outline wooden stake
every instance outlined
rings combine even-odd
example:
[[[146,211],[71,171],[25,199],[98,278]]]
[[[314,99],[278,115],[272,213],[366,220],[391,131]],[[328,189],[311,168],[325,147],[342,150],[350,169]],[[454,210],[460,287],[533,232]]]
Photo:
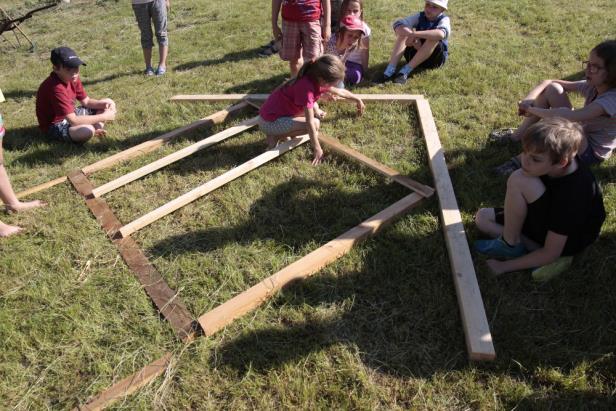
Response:
[[[427,198],[433,195],[434,189],[428,186],[422,184],[414,180],[407,176],[402,175],[395,170],[374,160],[351,148],[342,144],[340,141],[321,133],[319,136],[319,141],[325,144],[330,149],[335,152],[349,157],[390,178],[394,181],[418,193],[422,196]]]
[[[89,174],[111,167],[119,162],[131,159],[147,153],[190,131],[203,127],[210,126],[224,122],[230,116],[249,106],[246,102],[241,102],[223,110],[222,110],[202,119],[196,121],[190,124],[157,137],[98,161],[81,169],[85,174]],[[21,198],[44,190],[67,181],[67,177],[63,176],[58,178],[36,186],[16,194],[17,198]]]
[[[423,199],[419,194],[412,193],[355,227],[295,262],[291,264],[259,283],[201,316],[198,320],[206,335],[212,335],[236,319],[256,308],[274,295],[283,287],[293,281],[306,278],[347,253],[357,244],[363,240],[373,235],[384,226],[405,213]]]
[[[430,166],[434,178],[436,191],[439,199],[443,231],[449,254],[451,268],[457,293],[458,301],[464,328],[468,353],[471,360],[494,360],[496,356],[488,323],[470,252],[457,202],[436,127],[428,101],[421,99],[416,102],[421,125],[426,142]]]
[[[184,148],[147,165],[98,187],[92,190],[93,197],[99,197],[105,194],[166,166],[195,153],[251,128],[257,124],[258,117],[254,117],[244,121],[236,126],[231,127],[198,142]]]
[[[241,165],[215,178],[183,195],[160,207],[130,223],[122,227],[119,232],[123,238],[180,208],[201,197],[211,192],[227,183],[253,170],[292,149],[308,141],[309,137],[305,135],[279,145],[275,148],[271,149]]]
[[[256,101],[265,101],[270,94],[217,94],[209,95],[205,95],[177,95],[170,98],[171,101],[178,102],[195,102],[199,101],[210,102],[237,101],[245,99],[248,99]],[[383,102],[389,102],[408,103],[413,102],[418,99],[423,99],[423,95],[411,95],[381,94],[355,94],[364,101]]]
[[[136,373],[120,381],[105,391],[94,398],[85,405],[76,407],[73,411],[97,411],[105,409],[113,403],[130,395],[139,389],[147,385],[153,380],[164,373],[169,365],[172,357],[171,353],[167,352],[161,358],[146,366]]]

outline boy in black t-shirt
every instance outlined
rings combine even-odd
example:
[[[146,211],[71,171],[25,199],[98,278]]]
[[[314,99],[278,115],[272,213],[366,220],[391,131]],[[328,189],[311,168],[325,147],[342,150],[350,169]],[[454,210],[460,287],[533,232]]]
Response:
[[[606,216],[601,191],[591,171],[576,158],[583,132],[580,125],[561,118],[549,118],[541,121],[530,127],[522,138],[523,152],[521,156],[522,167],[508,178],[504,209],[482,208],[477,213],[475,219],[478,229],[496,239],[475,241],[475,249],[481,253],[492,257],[509,259],[504,262],[494,259],[486,260],[491,271],[498,274],[525,269],[533,268],[533,278],[538,281],[544,281],[560,273],[570,265],[573,255],[578,253],[597,239]]]

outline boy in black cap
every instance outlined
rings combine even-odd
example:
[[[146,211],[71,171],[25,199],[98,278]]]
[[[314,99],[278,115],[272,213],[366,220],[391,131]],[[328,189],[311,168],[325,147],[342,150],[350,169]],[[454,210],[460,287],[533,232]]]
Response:
[[[59,47],[51,50],[51,61],[53,65],[53,71],[45,81],[39,87],[36,100],[36,111],[39,127],[50,139],[69,142],[83,143],[94,136],[105,136],[104,122],[115,120],[116,108],[114,101],[108,98],[97,100],[88,97],[79,78],[79,69],[81,65],[86,65],[73,50],[67,47]],[[75,99],[81,103],[80,107],[75,107]]]

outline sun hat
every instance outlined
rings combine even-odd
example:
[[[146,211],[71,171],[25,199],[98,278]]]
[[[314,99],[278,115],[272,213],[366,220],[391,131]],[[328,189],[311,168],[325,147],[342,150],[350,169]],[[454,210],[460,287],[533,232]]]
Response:
[[[446,10],[448,9],[448,0],[426,0],[426,2],[440,7]]]
[[[344,28],[348,30],[355,31],[361,31],[363,35],[365,35],[364,22],[357,17],[353,15],[348,15],[343,17],[339,24],[340,24],[340,28]]]
[[[68,47],[63,46],[56,48],[51,51],[51,60],[52,64],[57,66],[62,65],[68,67],[75,68],[81,65],[87,65],[76,55],[75,51]]]

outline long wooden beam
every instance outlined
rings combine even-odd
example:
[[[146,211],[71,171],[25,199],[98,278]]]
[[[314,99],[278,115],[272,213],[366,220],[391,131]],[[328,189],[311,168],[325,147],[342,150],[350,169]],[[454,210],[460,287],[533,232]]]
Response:
[[[303,135],[292,140],[279,145],[227,172],[217,177],[181,196],[147,214],[120,228],[119,232],[122,237],[126,237],[138,230],[207,194],[213,191],[227,183],[253,170],[292,149],[310,140],[307,135]]]
[[[319,137],[320,142],[324,143],[328,148],[335,152],[351,158],[391,179],[396,182],[418,193],[423,197],[428,197],[432,196],[434,192],[433,188],[416,181],[407,176],[401,174],[397,171],[368,157],[357,151],[341,143],[338,140],[321,133]]]
[[[468,354],[471,360],[494,360],[496,356],[481,294],[460,213],[437,130],[428,101],[422,99],[416,101],[417,108],[421,125],[426,142],[430,166],[434,179],[440,207],[443,231],[449,254],[451,268],[456,289],[459,306],[465,333]]]
[[[113,403],[126,397],[148,384],[153,380],[164,373],[169,365],[172,357],[171,353],[167,351],[162,357],[146,366],[139,371],[118,382],[108,389],[94,398],[86,404],[81,406],[77,406],[73,411],[97,411],[102,410],[109,406]]]
[[[170,101],[179,102],[195,102],[199,101],[210,102],[238,101],[246,98],[257,101],[265,101],[270,94],[203,94],[201,95],[177,95],[170,98]],[[379,102],[388,102],[411,103],[418,99],[423,99],[423,95],[411,95],[381,94],[355,94],[364,101]]]
[[[195,335],[196,323],[176,291],[170,288],[162,276],[151,263],[134,239],[130,237],[120,239],[115,236],[116,232],[122,225],[103,198],[90,198],[92,186],[87,176],[79,170],[69,173],[69,179],[75,188],[85,199],[86,204],[108,236],[117,247],[120,254],[161,314],[168,322],[178,337],[185,342],[191,341]]]
[[[258,117],[253,117],[235,126],[231,127],[193,144],[151,163],[96,188],[92,190],[93,197],[99,197],[107,193],[125,185],[155,171],[206,148],[223,141],[228,138],[236,135],[253,127],[257,124]]]
[[[384,226],[405,213],[420,202],[424,198],[416,193],[412,193],[395,203],[348,231],[274,274],[247,290],[201,316],[198,320],[206,336],[212,335],[236,319],[258,307],[286,285],[296,280],[303,279],[313,274],[350,251],[356,244],[373,235]]]
[[[224,122],[230,116],[249,106],[246,102],[241,102],[204,118],[137,145],[96,162],[81,169],[85,174],[88,174],[108,168],[122,161],[125,161],[152,151],[174,139],[188,132],[203,127],[210,126]],[[17,198],[21,198],[44,190],[67,181],[67,176],[62,176],[23,191],[16,194]]]

